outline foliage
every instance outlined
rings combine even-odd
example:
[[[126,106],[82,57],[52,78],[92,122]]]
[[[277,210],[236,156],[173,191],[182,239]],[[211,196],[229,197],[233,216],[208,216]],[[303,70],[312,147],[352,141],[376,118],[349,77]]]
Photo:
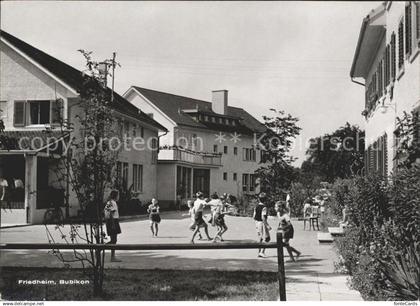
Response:
[[[286,190],[290,188],[291,182],[297,178],[298,172],[291,164],[294,160],[289,154],[294,139],[299,133],[301,128],[297,126],[298,119],[288,114],[287,115],[282,111],[278,111],[274,109],[270,109],[274,116],[263,116],[266,131],[259,138],[258,148],[264,151],[261,167],[256,172],[262,191],[268,194],[269,202],[274,202],[279,199],[284,198],[286,194]]]
[[[91,59],[91,52],[80,51],[85,58],[87,69],[83,75],[83,83],[79,91],[79,103],[72,106],[79,111],[76,117],[65,120],[61,117],[59,124],[55,129],[61,131],[62,137],[71,133],[72,138],[68,144],[68,148],[61,157],[53,170],[57,178],[57,182],[63,186],[67,183],[74,192],[80,208],[81,225],[75,224],[70,224],[70,233],[64,233],[64,229],[59,223],[55,228],[66,243],[74,243],[103,244],[105,235],[103,227],[103,209],[106,199],[105,195],[114,185],[113,174],[119,151],[111,141],[117,139],[121,142],[119,123],[111,110],[112,96],[110,91],[106,86],[106,75],[99,71],[99,63]],[[74,261],[79,261],[86,270],[91,278],[95,295],[102,294],[104,275],[104,262],[105,254],[104,250],[94,249],[87,251],[80,251],[74,250],[74,259],[69,259],[54,247],[56,240],[48,227],[46,227],[48,238],[53,248],[52,252],[67,265]]]
[[[349,218],[345,236],[336,241],[336,246],[344,264],[351,277],[351,283],[354,288],[360,291],[364,298],[370,300],[411,300],[419,298],[419,228],[420,186],[420,165],[413,165],[409,168],[401,169],[393,175],[390,185],[385,183],[380,176],[374,175],[363,177],[356,177],[350,180],[339,180],[332,186],[333,193],[331,207],[341,208],[343,205],[347,207]]]
[[[398,144],[395,158],[397,161],[398,168],[409,168],[411,165],[420,160],[420,113],[413,111],[410,115],[405,111],[402,118],[397,118],[397,132],[395,133],[398,138]]]
[[[302,183],[298,182],[295,182],[291,184],[290,193],[290,202],[289,200],[290,210],[291,216],[298,217],[302,217],[303,215],[303,205],[306,198],[312,196],[311,190],[305,187]]]
[[[353,175],[360,174],[363,168],[364,144],[364,131],[360,129],[357,125],[352,125],[347,122],[344,126],[331,133],[311,139],[310,147],[307,151],[308,158],[302,165],[302,169],[303,173],[313,177],[317,176],[326,181],[332,182],[337,178],[347,178]]]

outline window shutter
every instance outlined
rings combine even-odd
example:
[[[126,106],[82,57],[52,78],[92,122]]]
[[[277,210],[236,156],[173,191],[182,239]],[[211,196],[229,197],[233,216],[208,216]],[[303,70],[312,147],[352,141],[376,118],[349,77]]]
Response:
[[[396,37],[395,33],[392,33],[391,38],[391,76],[392,80],[395,80],[396,74]]]
[[[411,6],[411,2],[408,2],[408,3],[405,8],[405,48],[406,48],[405,52],[408,57],[411,53],[412,41],[412,29]]]
[[[390,83],[390,45],[387,45],[385,53],[385,86],[388,86]]]
[[[14,101],[14,126],[18,127],[23,126],[25,126],[25,106],[26,102],[24,101]]]
[[[382,150],[383,152],[383,160],[384,176],[386,177],[388,174],[388,152],[387,139],[387,135],[386,132],[383,136],[382,142],[383,146]]]
[[[416,13],[415,11],[416,24],[416,35],[418,46],[419,48],[420,46],[420,1],[416,1],[415,4]]]
[[[401,21],[398,28],[398,67],[400,70],[403,66],[404,62],[404,27],[403,20],[401,20]]]
[[[49,103],[51,103],[51,108],[50,112],[51,116],[51,124],[60,124],[63,118],[63,100],[61,99],[56,99],[58,100],[53,100]]]

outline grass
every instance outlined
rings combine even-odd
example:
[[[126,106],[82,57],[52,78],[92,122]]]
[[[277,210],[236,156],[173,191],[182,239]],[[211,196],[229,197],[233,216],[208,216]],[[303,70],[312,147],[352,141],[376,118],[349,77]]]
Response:
[[[170,301],[201,300],[228,300],[232,301],[247,300],[273,301],[278,299],[278,284],[275,272],[235,271],[197,270],[118,270],[114,269],[105,270],[104,295],[96,298],[92,297],[92,285],[25,285],[17,284],[19,280],[70,280],[85,280],[90,279],[79,269],[25,268],[5,267],[1,269],[0,290],[2,298],[6,300],[100,300],[153,301],[151,300]]]

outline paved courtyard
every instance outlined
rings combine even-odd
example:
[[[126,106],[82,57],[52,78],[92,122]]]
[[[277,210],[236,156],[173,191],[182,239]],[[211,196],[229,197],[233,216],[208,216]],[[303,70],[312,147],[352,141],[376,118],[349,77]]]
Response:
[[[285,259],[287,300],[361,300],[359,293],[348,288],[345,275],[334,273],[334,263],[336,255],[331,245],[319,245],[316,238],[316,232],[310,231],[303,231],[303,223],[294,220],[295,237],[291,244],[302,252],[303,256],[296,263],[288,262],[287,254]],[[257,250],[199,250],[195,251],[183,250],[157,251],[121,251],[116,253],[123,262],[117,263],[111,263],[107,255],[107,268],[154,269],[183,269],[187,270],[204,269],[237,270],[277,271],[276,249],[269,249],[266,253],[268,258],[257,258]],[[191,232],[187,229],[191,219],[177,212],[163,213],[158,238],[153,238],[150,232],[149,223],[146,218],[139,220],[128,220],[121,223],[122,233],[119,237],[119,243],[185,243],[190,241]],[[45,251],[23,250],[2,251],[0,262],[1,266],[50,267],[61,267],[62,263],[56,258]],[[0,236],[1,243],[16,242],[44,243],[48,242],[45,227],[41,225],[1,229]],[[252,218],[226,216],[226,220],[230,230],[224,235],[226,242],[234,242],[255,241],[255,233],[254,224]],[[276,218],[270,218],[269,222],[272,227],[276,228]],[[60,235],[56,233],[56,242],[62,242]],[[214,235],[215,229],[210,226],[210,236]],[[275,233],[273,229],[271,237],[275,240]],[[66,256],[70,256],[72,252],[66,252]],[[49,228],[54,233],[54,226]]]

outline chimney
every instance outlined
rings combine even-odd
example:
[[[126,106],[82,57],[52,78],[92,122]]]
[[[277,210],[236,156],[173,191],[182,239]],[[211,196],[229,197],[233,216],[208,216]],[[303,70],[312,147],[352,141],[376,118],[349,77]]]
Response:
[[[226,90],[216,90],[212,91],[212,107],[213,111],[219,114],[226,115],[227,115],[228,97],[228,91]]]

